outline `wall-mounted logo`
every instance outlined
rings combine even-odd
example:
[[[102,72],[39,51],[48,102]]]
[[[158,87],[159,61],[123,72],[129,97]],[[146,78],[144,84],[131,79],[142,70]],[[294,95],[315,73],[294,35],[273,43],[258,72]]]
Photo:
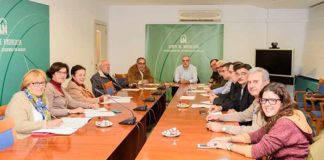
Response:
[[[181,44],[186,44],[187,42],[187,37],[184,33],[182,36],[181,34],[180,41]]]
[[[2,18],[0,18],[0,35],[7,35],[8,29],[7,23],[6,19]]]

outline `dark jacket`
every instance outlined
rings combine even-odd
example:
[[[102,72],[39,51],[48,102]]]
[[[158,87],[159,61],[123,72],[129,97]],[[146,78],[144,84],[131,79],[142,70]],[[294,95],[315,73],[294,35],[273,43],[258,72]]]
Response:
[[[108,82],[111,81],[112,81],[114,87],[116,91],[117,91],[121,90],[121,86],[108,74],[104,74],[104,73],[100,71],[98,72],[92,76],[90,80],[92,84],[92,91],[96,98],[106,93],[103,87],[103,84]]]
[[[210,78],[209,82],[211,85],[211,89],[214,89],[219,87],[224,86],[227,81],[228,80],[224,80],[222,76],[220,76],[218,72],[213,72]]]
[[[243,111],[251,105],[254,99],[254,98],[248,91],[247,86],[244,87],[242,98],[241,97],[241,85],[237,83],[236,84],[232,83],[230,91],[228,94],[220,94],[218,98],[215,98],[213,104],[222,106],[222,111],[226,111],[230,109],[235,109],[237,112],[242,111]]]

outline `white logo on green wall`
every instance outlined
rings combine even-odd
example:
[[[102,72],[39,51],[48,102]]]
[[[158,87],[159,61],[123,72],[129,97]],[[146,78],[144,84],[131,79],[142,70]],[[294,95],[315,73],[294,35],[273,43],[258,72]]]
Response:
[[[6,19],[2,18],[0,18],[0,35],[7,35],[8,29],[7,23]]]
[[[184,33],[184,35],[181,35],[180,40],[181,45],[182,44],[186,44],[187,42],[187,37]]]

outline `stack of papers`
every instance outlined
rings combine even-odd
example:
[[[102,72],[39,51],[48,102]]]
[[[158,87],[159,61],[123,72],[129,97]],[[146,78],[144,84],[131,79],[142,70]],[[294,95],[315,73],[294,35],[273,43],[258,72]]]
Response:
[[[85,109],[84,111],[85,117],[90,118],[96,117],[111,116],[115,116],[115,113],[112,112],[108,112],[106,108],[101,108],[97,109]]]
[[[157,90],[157,88],[155,87],[145,87],[142,89],[147,90]]]
[[[195,96],[182,96],[181,95],[180,100],[194,100],[195,98]]]
[[[85,125],[90,119],[91,118],[62,118],[63,122],[62,123],[59,127],[51,128],[42,129],[33,131],[32,133],[51,133],[61,135],[70,135],[77,131],[77,130]]]

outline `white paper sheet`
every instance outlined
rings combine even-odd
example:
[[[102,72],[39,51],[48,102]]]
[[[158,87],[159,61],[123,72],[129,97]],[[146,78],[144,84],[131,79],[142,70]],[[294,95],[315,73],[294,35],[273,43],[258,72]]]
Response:
[[[194,108],[210,108],[211,105],[209,104],[192,104],[191,107]]]
[[[62,118],[62,123],[59,127],[51,128],[42,129],[33,131],[33,133],[52,133],[62,135],[70,135],[72,134],[80,128],[84,126],[90,119],[91,118],[76,117],[78,118],[70,118],[66,117],[68,118]]]
[[[181,95],[180,100],[194,100],[195,98],[195,96],[182,96]]]
[[[116,114],[112,112],[108,112],[107,109],[103,108],[99,108],[101,109],[96,110],[98,109],[85,109],[84,111],[85,117],[91,118],[96,117],[112,116],[115,116]]]
[[[202,101],[199,103],[204,104],[211,105],[213,104],[209,101]]]
[[[105,104],[118,103],[130,103],[131,101],[131,99],[129,98],[113,98],[113,100],[111,99],[109,99],[101,103],[101,104]]]

